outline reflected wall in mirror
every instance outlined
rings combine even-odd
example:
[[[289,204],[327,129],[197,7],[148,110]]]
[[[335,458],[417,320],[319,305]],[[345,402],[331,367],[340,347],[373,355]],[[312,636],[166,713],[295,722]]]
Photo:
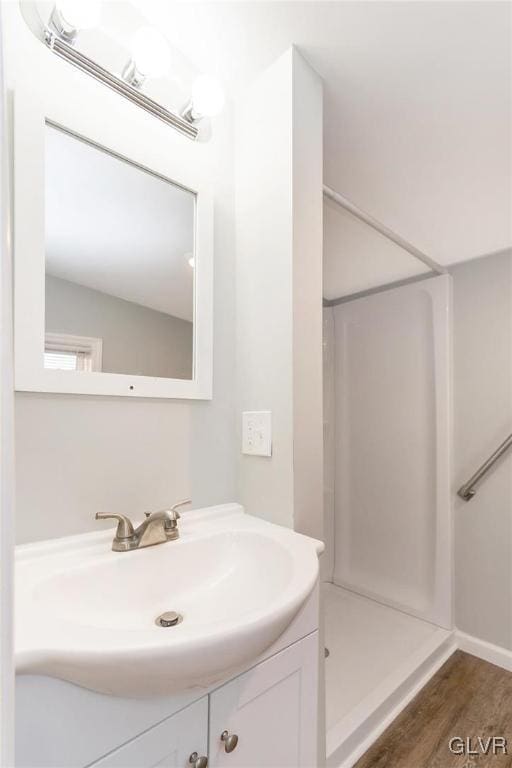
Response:
[[[194,193],[56,127],[46,123],[45,134],[45,335],[44,368],[54,370],[103,372],[191,380],[194,376],[194,272],[196,197]]]

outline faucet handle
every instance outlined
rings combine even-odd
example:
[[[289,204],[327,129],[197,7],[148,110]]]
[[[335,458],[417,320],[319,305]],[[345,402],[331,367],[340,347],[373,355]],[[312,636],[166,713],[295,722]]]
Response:
[[[163,509],[159,514],[166,516],[170,520],[178,520],[181,516],[177,509],[182,506],[192,503],[191,499],[187,499],[179,502],[168,508]],[[146,511],[144,514],[146,518],[151,517],[154,513]]]
[[[175,515],[175,520],[180,519],[180,514],[177,510],[178,508],[192,503],[192,499],[186,499],[176,503],[172,506],[171,506],[169,511]]]
[[[146,518],[148,518],[154,515],[158,515],[166,520],[167,523],[171,523],[175,522],[180,519],[181,515],[178,511],[178,508],[192,503],[191,499],[176,502],[173,506],[164,508],[158,512],[145,512],[144,514]]]
[[[134,534],[134,528],[129,518],[121,514],[110,513],[101,513],[97,512],[94,519],[116,519],[118,523],[116,534],[116,539],[126,539],[132,537]]]

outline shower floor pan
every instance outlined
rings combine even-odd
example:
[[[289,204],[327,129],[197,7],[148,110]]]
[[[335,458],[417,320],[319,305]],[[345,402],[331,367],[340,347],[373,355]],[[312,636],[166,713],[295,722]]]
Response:
[[[327,766],[331,768],[351,768],[360,757],[451,654],[456,648],[453,633],[327,582],[323,587],[325,618],[325,644],[330,654],[325,660],[326,732]]]

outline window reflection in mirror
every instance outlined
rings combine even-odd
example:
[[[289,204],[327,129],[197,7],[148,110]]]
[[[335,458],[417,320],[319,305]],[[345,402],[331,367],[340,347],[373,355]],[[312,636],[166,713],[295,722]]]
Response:
[[[47,124],[45,166],[45,334],[44,367],[58,370],[104,372],[181,379],[193,379],[194,264],[195,198],[193,193],[52,126]]]

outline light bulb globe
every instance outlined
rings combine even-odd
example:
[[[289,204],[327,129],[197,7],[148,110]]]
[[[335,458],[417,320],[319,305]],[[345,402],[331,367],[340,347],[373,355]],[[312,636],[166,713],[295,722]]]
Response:
[[[132,47],[132,57],[138,71],[144,76],[157,77],[164,75],[169,71],[171,60],[170,48],[167,40],[164,35],[157,30],[151,27],[141,27],[134,36]]]
[[[98,0],[57,0],[55,6],[57,10],[68,25],[77,30],[89,29],[99,25],[101,18],[101,7],[102,3]]]
[[[192,100],[194,113],[202,117],[213,117],[219,114],[222,110],[225,102],[225,98],[223,90],[216,78],[208,75],[200,75],[195,79],[192,89]]]

